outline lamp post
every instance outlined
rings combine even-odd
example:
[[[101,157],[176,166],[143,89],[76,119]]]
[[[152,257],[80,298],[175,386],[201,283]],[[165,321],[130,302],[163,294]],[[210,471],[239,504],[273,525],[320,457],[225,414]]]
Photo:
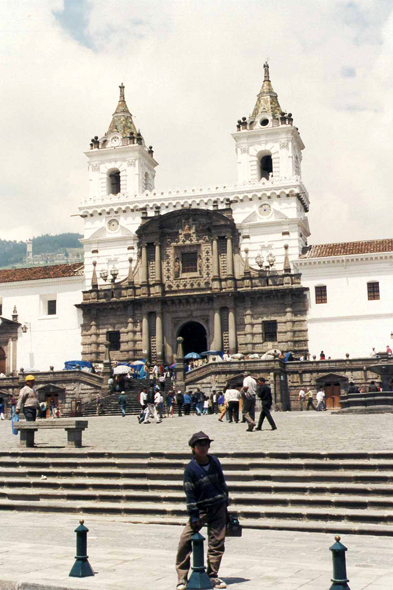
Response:
[[[111,299],[112,297],[113,299],[114,295],[115,282],[119,272],[115,265],[113,265],[110,271],[111,279]],[[105,283],[108,280],[109,274],[107,270],[103,268],[100,272],[100,276]]]

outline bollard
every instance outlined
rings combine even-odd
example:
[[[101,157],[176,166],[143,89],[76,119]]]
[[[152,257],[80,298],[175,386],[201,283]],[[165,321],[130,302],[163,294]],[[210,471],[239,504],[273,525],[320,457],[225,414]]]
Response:
[[[92,569],[88,560],[87,551],[87,535],[88,529],[84,525],[84,521],[80,519],[80,525],[75,529],[76,537],[76,551],[75,562],[70,572],[69,577],[76,577],[81,578],[83,577],[94,576],[94,573]]]
[[[346,566],[346,562],[345,553],[347,549],[340,541],[340,536],[336,536],[335,539],[336,543],[335,543],[330,547],[330,551],[332,551],[333,565],[333,579],[331,580],[333,583],[329,590],[350,590],[348,584],[349,580],[347,579]]]
[[[191,537],[192,547],[192,569],[193,571],[189,579],[186,590],[209,590],[213,588],[210,580],[205,570],[204,561],[204,554],[203,543],[205,539],[201,534],[197,532]]]

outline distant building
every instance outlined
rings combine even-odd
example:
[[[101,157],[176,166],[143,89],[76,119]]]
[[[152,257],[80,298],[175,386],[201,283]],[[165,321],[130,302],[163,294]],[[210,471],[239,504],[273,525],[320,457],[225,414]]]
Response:
[[[83,263],[75,263],[50,266],[0,270],[0,373],[16,372],[21,368],[47,371],[50,365],[62,370],[65,360],[77,360],[81,358],[81,313],[75,306],[80,300],[84,286]]]

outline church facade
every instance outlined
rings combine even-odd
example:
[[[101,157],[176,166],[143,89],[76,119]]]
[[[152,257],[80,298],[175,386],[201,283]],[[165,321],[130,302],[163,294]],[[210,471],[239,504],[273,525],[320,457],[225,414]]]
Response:
[[[82,356],[85,360],[98,361],[104,359],[105,345],[109,340],[112,358],[119,360],[147,359],[152,362],[172,363],[175,359],[177,337],[183,336],[185,351],[223,350],[233,354],[263,353],[273,348],[303,354],[308,350],[307,323],[307,296],[299,274],[292,271],[291,260],[299,259],[309,234],[307,215],[309,202],[307,192],[301,178],[301,162],[304,146],[291,114],[282,111],[270,80],[269,69],[265,63],[263,84],[251,116],[238,120],[233,137],[236,145],[238,180],[237,185],[202,189],[193,187],[178,191],[159,192],[155,187],[156,161],[152,147],[147,147],[140,131],[136,129],[125,100],[124,85],[120,86],[120,98],[107,132],[103,137],[93,137],[87,156],[89,161],[89,193],[80,205],[80,214],[84,220],[85,279],[90,288],[83,292]]]

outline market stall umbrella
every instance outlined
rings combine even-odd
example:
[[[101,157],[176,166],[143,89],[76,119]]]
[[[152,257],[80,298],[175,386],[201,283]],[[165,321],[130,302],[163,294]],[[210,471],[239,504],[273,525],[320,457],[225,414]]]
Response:
[[[135,362],[130,363],[131,366],[137,365],[140,366],[138,365],[143,365],[146,363],[142,361],[133,361]]]
[[[126,374],[130,372],[130,367],[127,365],[117,365],[113,370],[113,374],[115,375],[119,375]]]
[[[191,352],[184,356],[185,359],[201,359],[201,357],[198,353],[194,352]]]
[[[201,353],[201,357],[212,355],[217,355],[222,356],[223,352],[221,351],[217,351],[209,350],[211,351],[206,351]]]

